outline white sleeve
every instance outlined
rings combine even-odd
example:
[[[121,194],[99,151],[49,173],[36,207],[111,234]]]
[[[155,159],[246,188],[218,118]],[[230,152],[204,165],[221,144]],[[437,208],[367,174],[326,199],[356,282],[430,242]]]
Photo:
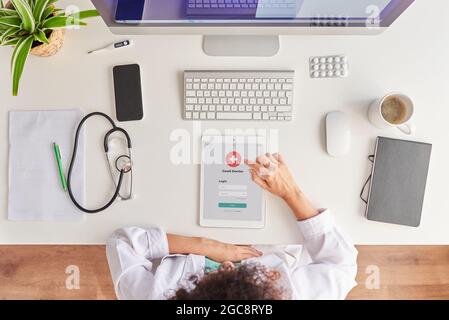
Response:
[[[107,257],[116,293],[119,299],[148,299],[152,297],[153,293],[154,276],[152,272],[153,265],[152,260],[159,259],[169,254],[168,241],[165,232],[158,228],[145,229],[136,227],[131,227],[116,230],[108,240],[106,248]]]
[[[293,284],[300,299],[344,299],[352,288],[356,285],[355,279],[357,272],[357,251],[352,242],[344,236],[335,224],[328,209],[317,216],[304,221],[297,222],[304,239],[304,246],[312,259],[312,263],[305,266],[299,267],[292,272],[292,278]]]

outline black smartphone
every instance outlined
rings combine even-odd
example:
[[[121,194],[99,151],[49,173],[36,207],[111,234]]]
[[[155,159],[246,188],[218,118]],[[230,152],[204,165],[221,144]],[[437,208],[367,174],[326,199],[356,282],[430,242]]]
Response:
[[[114,86],[116,109],[117,121],[130,121],[141,120],[143,117],[143,108],[141,84],[140,68],[138,64],[132,64],[128,65],[121,65],[113,67]]]
[[[137,23],[142,20],[145,3],[145,0],[118,0],[116,11],[116,15],[115,18],[116,22],[132,22]]]

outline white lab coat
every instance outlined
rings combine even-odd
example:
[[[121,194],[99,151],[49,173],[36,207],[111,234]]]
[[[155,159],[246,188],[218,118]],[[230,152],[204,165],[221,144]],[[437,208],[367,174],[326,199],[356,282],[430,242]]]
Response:
[[[292,299],[344,299],[351,289],[356,285],[355,278],[357,270],[356,260],[357,251],[352,243],[336,226],[330,212],[327,210],[318,215],[305,221],[297,222],[304,239],[303,245],[276,246],[255,246],[265,254],[263,256],[246,260],[242,263],[256,262],[264,265],[268,268],[277,270],[282,275],[278,283]],[[166,233],[159,228],[152,228],[146,229],[135,227],[130,227],[117,230],[107,242],[107,256],[114,285],[118,299],[167,299],[181,286],[187,286],[189,277],[194,274],[203,274],[205,266],[205,257],[196,255],[169,255]],[[155,264],[160,261],[159,266]]]

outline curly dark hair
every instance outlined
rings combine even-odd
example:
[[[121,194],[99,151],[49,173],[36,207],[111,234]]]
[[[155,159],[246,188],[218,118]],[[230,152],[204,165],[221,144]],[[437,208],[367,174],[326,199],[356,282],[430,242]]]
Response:
[[[194,275],[189,279],[193,289],[185,287],[179,288],[171,298],[171,300],[276,300],[285,299],[283,289],[277,286],[277,281],[279,278],[279,272],[270,271],[263,266],[258,264],[245,264],[233,269],[220,268],[217,272],[212,272],[202,277],[198,275]]]

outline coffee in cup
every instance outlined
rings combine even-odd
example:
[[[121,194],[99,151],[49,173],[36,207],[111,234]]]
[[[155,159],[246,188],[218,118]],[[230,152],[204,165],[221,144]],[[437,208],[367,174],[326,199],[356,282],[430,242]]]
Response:
[[[382,129],[391,127],[395,127],[406,134],[410,134],[414,131],[414,127],[410,121],[414,113],[414,106],[412,100],[406,95],[398,93],[391,93],[376,101],[371,104],[368,115],[371,123],[375,126]]]

